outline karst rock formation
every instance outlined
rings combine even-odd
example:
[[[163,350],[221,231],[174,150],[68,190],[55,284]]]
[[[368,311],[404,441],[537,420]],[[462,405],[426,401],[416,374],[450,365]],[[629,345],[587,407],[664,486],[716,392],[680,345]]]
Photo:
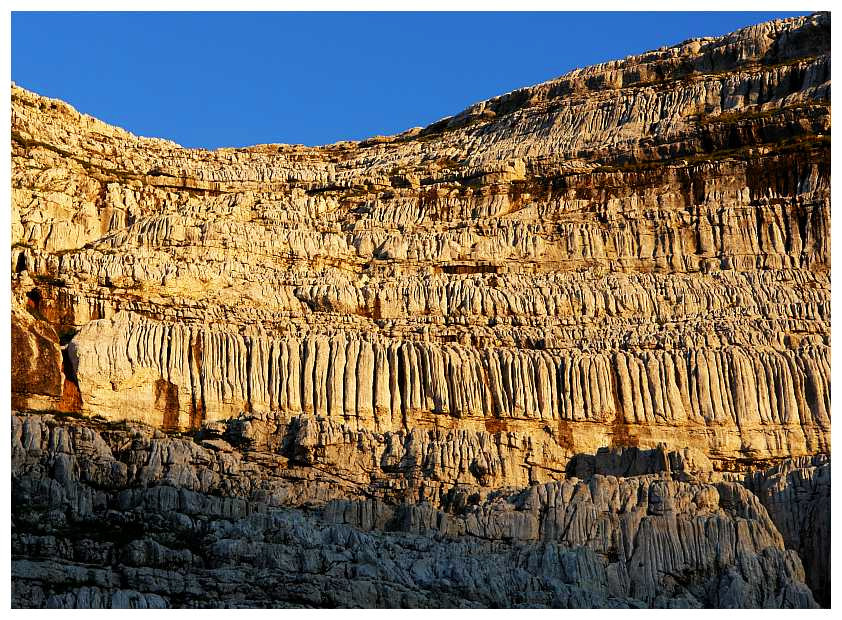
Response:
[[[207,151],[134,135],[12,85],[12,604],[25,607],[813,607],[830,605],[830,14],[818,14],[756,25],[723,37],[700,39],[584,69],[482,102],[422,129],[320,147],[268,145]]]

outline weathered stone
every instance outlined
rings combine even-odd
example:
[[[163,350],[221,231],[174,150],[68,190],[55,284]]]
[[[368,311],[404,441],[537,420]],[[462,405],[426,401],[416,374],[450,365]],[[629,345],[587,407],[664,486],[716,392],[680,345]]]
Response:
[[[62,356],[58,339],[55,329],[47,323],[23,312],[13,310],[11,317],[11,388],[14,407],[27,408],[32,404],[33,408],[49,409],[51,405],[60,401],[65,377],[62,371]]]
[[[811,458],[790,459],[767,469],[748,474],[743,481],[762,501],[783,538],[787,548],[796,550],[805,566],[807,581],[817,600],[825,607],[830,607],[830,464],[828,456],[818,455]]]
[[[829,563],[823,543],[829,528],[830,350],[830,15],[818,14],[767,23],[583,69],[476,104],[458,115],[394,136],[316,147],[273,145],[206,151],[130,134],[16,86],[12,86],[12,397],[18,411],[73,414],[12,417],[14,602],[22,607],[296,606],[809,607],[829,600]]]
[[[695,483],[673,480],[662,473],[621,478],[597,475],[588,480],[566,479],[454,501],[473,489],[441,479],[437,471],[424,470],[402,477],[352,481],[333,474],[319,459],[319,435],[300,432],[310,423],[293,425],[286,451],[300,453],[299,439],[314,451],[306,465],[247,450],[238,454],[156,434],[150,427],[119,430],[67,417],[13,416],[13,575],[15,604],[62,607],[416,606],[707,607],[815,607],[797,552],[785,549],[783,539],[758,498],[737,482]],[[437,495],[421,491],[437,481],[449,492]],[[416,489],[400,486],[405,479],[415,479]]]

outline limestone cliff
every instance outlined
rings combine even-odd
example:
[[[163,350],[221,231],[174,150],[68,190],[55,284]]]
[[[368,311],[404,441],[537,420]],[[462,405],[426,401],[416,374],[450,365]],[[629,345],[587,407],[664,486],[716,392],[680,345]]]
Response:
[[[817,14],[757,26],[587,68],[477,104],[458,115],[394,136],[315,147],[272,145],[205,151],[134,135],[13,85],[12,90],[12,370],[14,478],[19,505],[13,535],[16,604],[62,606],[197,605],[196,590],[213,591],[210,605],[300,605],[807,606],[829,603],[829,558],[819,539],[829,530],[830,356],[830,15]],[[266,567],[290,597],[272,600],[270,586],[248,590]],[[360,591],[340,600],[324,599],[339,578],[336,569]],[[184,582],[161,584],[173,566],[187,567]],[[335,542],[350,556],[321,558]],[[377,557],[359,559],[351,549],[361,544]],[[462,560],[453,540],[475,549]],[[802,502],[804,484],[821,507]],[[226,569],[243,585],[221,584]],[[44,508],[59,521],[44,530]]]
[[[615,454],[613,460],[650,464],[635,476],[617,477],[611,458],[599,458],[604,473],[489,493],[476,485],[451,485],[446,496],[396,503],[399,486],[346,478],[307,458],[309,432],[298,427],[285,435],[287,443],[280,451],[240,450],[221,438],[177,439],[143,426],[67,425],[49,416],[12,417],[13,494],[14,604],[55,607],[244,607],[248,606],[569,607],[815,607],[797,552],[785,549],[784,541],[760,500],[737,481],[673,480],[674,470],[657,468],[659,455]],[[390,471],[425,481],[452,481],[451,461],[419,460],[410,448]],[[673,453],[666,461],[683,461]]]

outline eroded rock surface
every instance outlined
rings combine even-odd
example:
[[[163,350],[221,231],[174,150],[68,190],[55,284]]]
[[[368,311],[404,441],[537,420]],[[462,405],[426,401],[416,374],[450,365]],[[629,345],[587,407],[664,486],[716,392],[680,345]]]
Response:
[[[767,470],[749,475],[744,482],[757,495],[768,511],[777,528],[783,535],[787,548],[797,550],[807,567],[808,584],[823,607],[830,607],[830,519],[831,515],[830,498],[830,458],[822,454],[811,458],[804,457],[788,460]]]
[[[21,88],[12,86],[12,384],[15,427],[15,604],[81,607],[199,605],[198,591],[214,592],[207,605],[809,606],[829,603],[829,560],[820,541],[829,530],[830,369],[830,15],[820,14],[752,26],[722,38],[697,40],[585,69],[474,105],[454,117],[394,136],[316,147],[273,145],[204,151],[130,134]]]
[[[446,495],[415,496],[447,469],[418,468],[415,489],[347,480],[324,469],[319,458],[299,467],[291,463],[310,446],[298,426],[287,430],[282,454],[235,450],[225,439],[177,440],[145,426],[118,427],[36,415],[12,418],[14,604],[52,607],[379,606],[440,607],[509,606],[599,607],[815,607],[797,552],[788,549],[759,499],[738,482],[680,482],[663,473],[623,478],[596,475],[586,480],[574,478],[487,493],[468,485],[454,485]]]

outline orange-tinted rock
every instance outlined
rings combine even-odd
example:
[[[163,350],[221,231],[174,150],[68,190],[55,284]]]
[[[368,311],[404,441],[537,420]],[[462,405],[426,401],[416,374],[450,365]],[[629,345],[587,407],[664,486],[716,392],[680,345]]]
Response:
[[[54,328],[47,323],[37,319],[22,310],[11,310],[11,378],[12,406],[20,409],[35,408],[52,409],[61,400],[65,378],[62,368],[63,362],[58,337]]]
[[[206,151],[133,135],[21,88],[12,88],[12,293],[20,312],[13,315],[13,387],[16,407],[79,411],[95,420],[17,420],[20,516],[40,536],[17,538],[16,587],[32,587],[17,599],[58,605],[183,604],[168,586],[130,592],[111,583],[119,569],[97,568],[98,586],[65,588],[77,564],[32,561],[41,545],[91,561],[82,534],[57,541],[62,519],[112,520],[91,563],[102,568],[117,547],[122,583],[148,571],[211,565],[243,579],[237,601],[265,601],[247,564],[282,566],[284,593],[290,575],[307,574],[306,588],[291,595],[297,604],[419,605],[430,600],[406,593],[474,589],[485,605],[813,606],[797,551],[822,602],[827,599],[829,562],[811,533],[828,530],[829,467],[782,466],[760,475],[771,464],[811,462],[830,453],[830,16],[818,14],[753,26],[723,37],[697,40],[589,68],[476,104],[458,115],[395,136],[316,147],[273,145]],[[501,560],[486,546],[472,565],[450,558],[434,568],[422,552],[398,594],[387,590],[395,568],[382,558],[348,565],[349,577],[318,588],[310,582],[328,566],[322,541],[293,561],[263,535],[303,506],[325,511],[281,540],[323,530],[318,518],[341,525],[328,533],[357,550],[386,549],[390,527],[422,537],[452,536],[468,550],[487,543],[512,552]],[[182,527],[176,550],[167,527],[124,542],[131,520]],[[46,524],[32,523],[47,490],[58,506]],[[222,521],[201,532],[193,525],[212,515]],[[348,526],[381,531],[364,542]],[[196,441],[164,437],[180,431],[197,432]],[[187,547],[208,536],[195,561]],[[45,585],[57,569],[60,592]],[[537,577],[560,580],[533,590]],[[330,598],[350,585],[351,598]]]

